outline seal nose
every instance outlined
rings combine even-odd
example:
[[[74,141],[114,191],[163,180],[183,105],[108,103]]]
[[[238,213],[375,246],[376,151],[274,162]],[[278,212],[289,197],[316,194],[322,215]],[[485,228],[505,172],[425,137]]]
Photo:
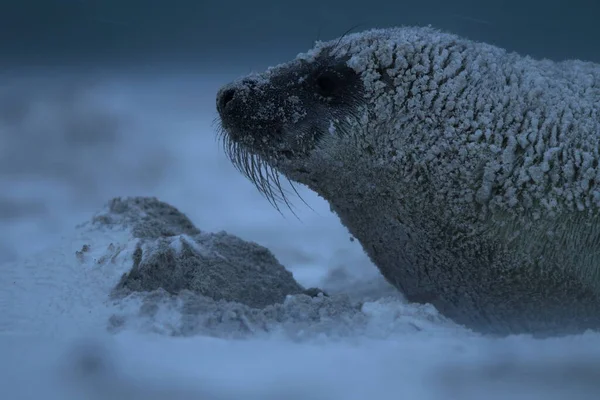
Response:
[[[222,113],[225,111],[226,107],[233,99],[235,95],[236,91],[234,88],[228,88],[218,93],[217,99],[217,107],[219,112]]]

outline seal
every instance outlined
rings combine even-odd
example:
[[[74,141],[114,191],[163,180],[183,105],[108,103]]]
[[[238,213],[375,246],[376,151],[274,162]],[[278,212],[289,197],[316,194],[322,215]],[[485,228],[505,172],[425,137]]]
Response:
[[[347,35],[330,42],[317,42],[314,48],[290,61],[227,84],[220,89],[216,98],[224,147],[234,165],[272,201],[284,199],[279,176],[306,185],[324,198],[389,282],[396,286],[412,302],[431,303],[445,316],[476,331],[498,335],[531,333],[537,336],[562,335],[600,327],[600,64],[575,60],[562,61],[538,60],[427,27],[405,27],[373,30]]]

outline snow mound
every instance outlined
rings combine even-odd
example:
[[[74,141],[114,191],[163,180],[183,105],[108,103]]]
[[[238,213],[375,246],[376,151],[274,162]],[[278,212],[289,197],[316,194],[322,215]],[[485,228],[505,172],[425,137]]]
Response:
[[[2,267],[4,274],[14,281],[1,298],[0,330],[13,333],[76,334],[103,331],[114,333],[130,330],[180,336],[206,335],[224,338],[235,338],[279,335],[294,340],[308,340],[322,337],[356,337],[360,335],[375,338],[386,337],[392,333],[428,331],[464,331],[459,327],[445,319],[431,306],[406,304],[400,297],[384,297],[376,299],[361,299],[342,292],[329,295],[316,288],[304,289],[265,247],[223,232],[214,233],[202,232],[186,216],[171,205],[149,197],[114,198],[92,220],[77,227],[73,238],[66,238],[62,247],[54,248],[20,264],[7,264]]]
[[[133,268],[121,278],[116,290],[122,292],[164,290],[172,295],[187,290],[215,299],[239,302],[252,307],[262,307],[283,301],[287,295],[300,293],[304,290],[294,279],[291,273],[280,264],[268,249],[225,233],[201,233],[186,216],[173,207],[154,198],[139,198],[117,199],[110,201],[108,213],[94,217],[95,224],[123,224],[130,226],[134,237],[140,239],[133,254]]]
[[[345,293],[329,296],[315,288],[305,290],[277,260],[268,249],[224,232],[206,233],[195,227],[186,216],[173,207],[154,198],[122,198],[111,200],[106,212],[95,216],[92,223],[102,226],[127,226],[138,240],[132,255],[132,269],[124,274],[112,293],[112,298],[119,298],[125,306],[109,318],[108,328],[112,333],[128,328],[175,336],[208,335],[219,337],[245,337],[276,332],[297,340],[326,335],[344,336],[368,333],[369,329],[373,335],[381,334],[368,325],[373,316],[380,317],[390,305],[385,302],[367,303],[352,301]],[[424,306],[406,308],[406,314],[432,315],[431,321],[444,322],[433,308]],[[395,330],[414,331],[420,329],[416,320],[388,326]]]

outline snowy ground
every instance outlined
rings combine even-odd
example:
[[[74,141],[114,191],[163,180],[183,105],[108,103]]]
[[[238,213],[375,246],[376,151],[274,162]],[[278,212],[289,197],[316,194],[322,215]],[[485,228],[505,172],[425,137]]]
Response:
[[[281,216],[233,169],[220,150],[212,127],[216,89],[235,75],[173,73],[156,75],[83,75],[57,73],[43,78],[6,76],[0,87],[0,220],[3,228],[0,237],[0,391],[5,399],[189,399],[445,399],[514,398],[519,399],[600,398],[600,335],[592,334],[543,341],[521,336],[502,339],[479,337],[440,318],[433,309],[409,305],[385,283],[324,202],[305,189],[300,193],[311,208],[294,199],[296,217],[284,208]],[[86,221],[113,196],[152,195],[175,206],[188,215],[198,228],[207,231],[223,230],[268,247],[305,287],[318,286],[335,293],[345,292],[367,302],[363,310],[369,319],[367,334],[364,329],[341,334],[335,329],[301,339],[282,334],[235,340],[212,336],[175,337],[144,331],[143,324],[113,335],[106,332],[104,313],[112,311],[98,306],[122,271],[99,270],[84,277],[65,255],[82,246],[74,225]]]

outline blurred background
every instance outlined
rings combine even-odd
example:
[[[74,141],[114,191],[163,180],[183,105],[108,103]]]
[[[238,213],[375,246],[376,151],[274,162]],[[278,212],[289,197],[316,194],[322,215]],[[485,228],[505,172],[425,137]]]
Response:
[[[494,0],[345,1],[307,0],[300,1],[234,0],[4,0],[0,2],[0,228],[0,262],[18,258],[49,245],[95,211],[111,197],[121,195],[153,195],[170,202],[188,214],[202,230],[226,230],[270,247],[287,267],[343,267],[369,263],[322,201],[307,191],[300,192],[313,210],[296,201],[298,218],[284,209],[280,215],[232,168],[215,141],[213,122],[216,116],[214,100],[218,87],[235,77],[289,59],[311,47],[315,40],[334,38],[353,28],[357,30],[398,25],[431,25],[477,40],[484,41],[526,54],[554,59],[577,58],[600,62],[600,2],[589,0]]]
[[[430,0],[408,1],[386,0],[307,0],[300,1],[242,0],[2,0],[0,7],[0,54],[3,62],[27,66],[106,64],[189,63],[228,69],[234,66],[248,66],[286,59],[311,46],[315,39],[336,37],[353,27],[360,29],[398,25],[431,25],[538,57],[600,59],[600,26],[597,22],[600,14],[600,3],[593,0]]]

